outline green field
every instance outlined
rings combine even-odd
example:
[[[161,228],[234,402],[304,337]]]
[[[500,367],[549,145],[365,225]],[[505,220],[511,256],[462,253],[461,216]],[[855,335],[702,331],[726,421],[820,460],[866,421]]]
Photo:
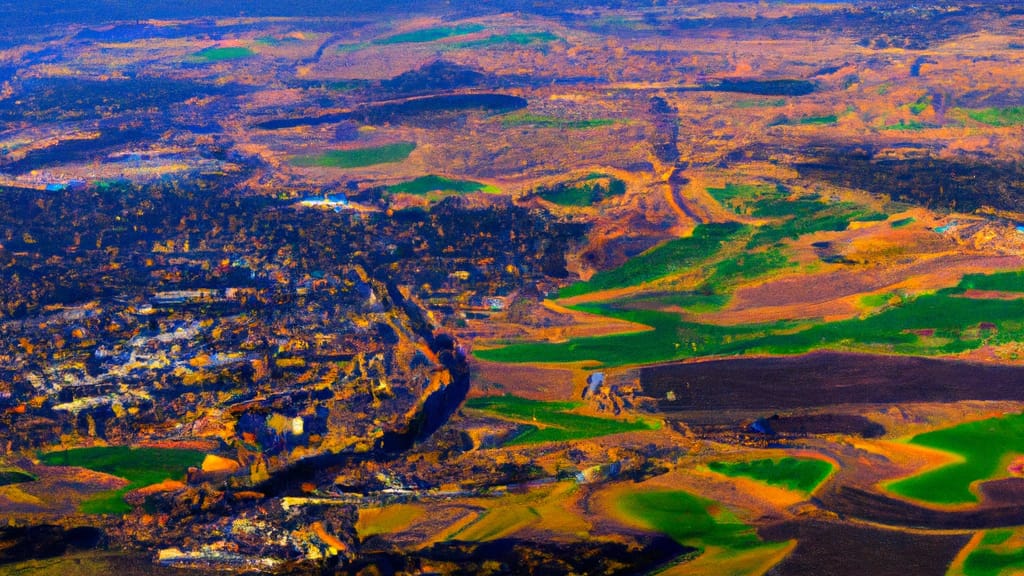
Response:
[[[277,47],[286,44],[297,44],[303,42],[299,38],[288,36],[283,36],[279,37],[273,36],[263,36],[256,39],[255,43],[260,45]]]
[[[631,431],[657,429],[656,425],[642,420],[630,421],[618,420],[575,414],[570,411],[579,407],[580,403],[570,402],[544,402],[531,400],[509,395],[469,399],[465,404],[467,408],[479,410],[501,417],[506,417],[518,421],[526,420],[533,423],[525,426],[525,430],[506,444],[515,445],[584,439]]]
[[[869,213],[845,203],[829,205],[823,205],[817,201],[804,201],[798,200],[792,202],[794,210],[802,212],[788,219],[778,225],[761,227],[748,243],[748,248],[752,248],[777,244],[787,239],[792,240],[804,235],[825,231],[841,231],[846,230],[852,220]]]
[[[750,353],[797,354],[819,349],[849,350],[922,355],[949,354],[975,349],[985,343],[997,344],[1024,340],[1024,306],[1015,300],[965,298],[956,294],[964,289],[957,287],[911,298],[866,317],[826,323],[779,323],[754,325],[722,326],[684,321],[676,314],[628,308],[629,301],[575,307],[583,311],[631,321],[650,327],[650,331],[577,339],[562,343],[526,343],[475,352],[482,359],[509,362],[567,362],[592,361],[605,366],[637,365],[705,356],[734,355]],[[988,333],[977,329],[981,323],[992,323],[997,329]],[[922,330],[935,331],[929,338],[913,332]]]
[[[215,62],[242,59],[256,55],[252,50],[246,47],[215,47],[202,50],[193,54],[193,58],[207,62]]]
[[[727,304],[732,297],[728,294],[724,294],[695,290],[696,291],[664,292],[647,293],[618,302],[623,308],[644,310],[661,309],[668,307],[677,307],[692,312],[707,312],[719,310]]]
[[[710,275],[699,289],[705,292],[724,295],[731,291],[734,286],[742,282],[764,276],[774,271],[793,266],[782,249],[772,248],[763,251],[742,253],[719,261],[712,267]]]
[[[779,246],[781,241],[824,230],[838,231],[847,228],[851,221],[885,221],[889,216],[849,202],[828,203],[815,196],[805,196],[792,199],[789,191],[780,186],[727,184],[724,188],[709,188],[708,192],[720,203],[740,214],[773,219],[772,223],[754,228],[733,223],[704,225],[698,226],[690,237],[672,240],[631,259],[618,268],[597,273],[589,281],[578,283],[562,289],[558,297],[569,297],[607,289],[638,286],[648,282],[701,267],[711,272],[696,292],[709,296],[726,296],[737,283],[757,278],[793,265]],[[725,256],[721,250],[725,242],[747,239],[746,253]],[[585,198],[572,197],[562,202],[584,202]]]
[[[933,294],[926,294],[885,309],[873,316],[820,324],[793,334],[774,334],[752,342],[752,348],[777,353],[800,353],[819,348],[852,349],[864,348],[906,354],[952,354],[976,348],[987,342],[995,344],[1017,341],[1024,336],[1024,308],[1016,301],[962,298],[954,295],[952,290],[942,290]],[[979,334],[976,327],[985,322],[995,324],[998,333],[986,335]],[[914,331],[933,330],[933,335],[927,339],[914,334]]]
[[[452,37],[476,33],[485,30],[485,26],[477,24],[461,24],[463,25],[437,27],[418,30],[394,35],[381,39],[375,40],[373,43],[383,45],[405,43],[426,43]]]
[[[860,300],[861,305],[868,308],[880,308],[886,306],[898,295],[893,292],[887,292],[887,293],[868,295],[861,297]]]
[[[502,126],[506,128],[520,126],[530,126],[546,128],[571,129],[585,129],[613,125],[617,120],[604,118],[572,120],[557,117],[524,112],[524,113],[509,114],[502,117]]]
[[[908,218],[899,219],[891,222],[890,225],[893,228],[899,228],[904,227],[915,222],[915,218],[911,217],[906,217]]]
[[[426,175],[413,180],[387,187],[388,193],[399,193],[419,195],[423,195],[434,192],[468,193],[480,191],[493,194],[501,192],[498,188],[474,181],[454,180],[435,175]]]
[[[779,459],[763,459],[744,462],[712,462],[707,466],[713,471],[731,477],[745,477],[760,481],[770,485],[807,493],[813,492],[831,473],[834,467],[830,463],[821,460],[786,457]]]
[[[739,100],[734,103],[734,106],[738,108],[751,108],[774,107],[781,107],[786,105],[787,101],[782,98],[777,99],[749,99]]]
[[[896,494],[921,501],[939,504],[968,504],[978,502],[978,496],[970,489],[973,482],[1003,476],[1007,458],[1014,454],[1024,453],[1024,413],[1009,416],[967,423],[918,435],[911,439],[910,443],[951,453],[963,458],[962,462],[952,463],[934,470],[889,483],[885,488]]]
[[[323,85],[324,88],[328,90],[342,92],[348,92],[363,89],[369,87],[369,82],[362,80],[346,80],[342,81],[338,81],[328,82]]]
[[[879,221],[888,219],[888,215],[851,202],[831,202],[814,195],[791,196],[791,191],[780,185],[737,185],[729,183],[723,188],[708,188],[708,193],[724,206],[742,215],[775,220],[759,227],[748,243],[748,249],[772,245],[787,239],[795,239],[803,235],[824,231],[841,231],[846,229],[851,221]]]
[[[701,225],[695,228],[691,236],[672,240],[659,245],[629,260],[618,268],[597,273],[587,281],[574,284],[560,290],[558,296],[564,298],[609,289],[635,286],[674,274],[686,272],[709,259],[721,249],[723,244],[735,238],[746,231],[746,226],[735,223]]]
[[[962,566],[962,573],[966,576],[998,576],[1002,574],[1019,574],[1024,568],[1024,549],[1010,540],[1015,536],[1015,529],[995,529],[986,532],[976,548],[970,552],[964,560]]]
[[[884,213],[875,212],[873,213],[868,213],[861,216],[856,217],[850,221],[852,222],[878,222],[887,221],[890,216]]]
[[[597,178],[588,177],[580,183],[560,184],[548,188],[544,188],[534,191],[542,198],[557,205],[583,207],[600,203],[607,197],[623,195],[626,190],[625,182],[616,178],[608,178],[607,183],[595,182]]]
[[[628,260],[619,267],[597,273],[589,280],[561,289],[559,299],[611,289],[637,287],[653,281],[689,272],[704,275],[692,290],[676,292],[651,292],[652,288],[611,301],[575,307],[583,311],[630,321],[650,328],[631,333],[576,339],[562,343],[523,343],[477,352],[480,358],[509,362],[592,362],[605,366],[637,365],[707,356],[727,356],[753,353],[796,354],[822,349],[922,355],[957,354],[987,344],[999,345],[1024,339],[1024,307],[1016,300],[963,298],[967,288],[1024,292],[1024,273],[970,275],[958,286],[893,301],[888,294],[872,315],[833,322],[811,321],[725,326],[694,322],[661,310],[675,305],[691,311],[708,311],[724,307],[737,286],[792,266],[784,241],[819,231],[845,229],[851,221],[878,222],[889,220],[889,215],[851,202],[827,201],[816,195],[796,195],[780,185],[728,185],[707,190],[717,201],[735,212],[767,220],[757,227],[735,223],[699,225],[690,237],[670,240]],[[898,228],[914,220],[904,219],[890,223]]]
[[[792,119],[785,116],[782,116],[769,123],[769,126],[791,126],[814,125],[832,125],[838,123],[838,116],[833,114],[832,115],[810,116]]]
[[[449,43],[449,47],[461,49],[499,46],[516,45],[524,46],[529,45],[541,45],[556,41],[562,40],[562,38],[549,32],[534,32],[530,33],[518,33],[496,34],[480,39]]]
[[[779,200],[759,202],[753,207],[752,214],[759,217],[782,218],[777,223],[760,227],[748,243],[749,248],[776,244],[787,239],[792,240],[804,235],[825,231],[842,231],[847,229],[851,221],[868,221],[873,218],[878,218],[877,213],[856,204],[847,202],[828,203],[813,197],[803,197],[792,200]]]
[[[109,474],[130,481],[126,487],[101,493],[82,502],[80,508],[82,512],[90,514],[124,514],[132,509],[123,499],[124,494],[131,490],[158,483],[168,479],[183,479],[189,467],[201,465],[206,454],[200,451],[153,448],[132,448],[119,446],[84,448],[58,451],[42,454],[38,457],[43,464],[54,466],[75,466]]]
[[[762,184],[744,184],[726,183],[723,188],[710,187],[706,190],[717,202],[739,214],[745,214],[749,215],[752,209],[747,207],[760,202],[770,201],[774,202],[787,198],[790,194],[789,190],[780,185]]]
[[[813,125],[834,124],[838,122],[838,118],[835,114],[830,115],[816,116],[803,117],[796,120],[796,125]]]
[[[528,362],[569,362],[592,361],[606,367],[648,364],[670,360],[719,354],[742,348],[742,343],[770,333],[771,327],[754,328],[748,327],[726,327],[682,321],[677,314],[646,310],[627,310],[606,305],[576,306],[579,310],[632,321],[649,327],[653,330],[623,334],[574,339],[564,343],[528,343],[512,345],[497,349],[479,350],[474,353],[479,358],[493,361],[517,363]]]
[[[883,127],[884,130],[895,131],[919,131],[930,127],[930,126],[918,121],[912,121],[906,122],[901,119],[896,123],[887,125]]]
[[[972,110],[964,110],[969,117],[978,122],[992,126],[1001,127],[1024,125],[1024,106],[1018,107],[991,108]]]
[[[358,51],[368,47],[371,45],[369,42],[356,42],[354,43],[349,43],[339,44],[336,48],[337,51],[341,53],[349,53]]]
[[[663,533],[683,544],[700,547],[710,545],[741,549],[757,547],[763,544],[753,528],[744,524],[713,502],[683,491],[631,492],[621,499],[619,505],[621,511],[652,530]],[[713,514],[708,510],[717,507],[717,512]]]
[[[393,163],[402,161],[407,158],[416,147],[415,143],[404,142],[373,147],[344,150],[331,150],[321,154],[296,156],[291,159],[291,163],[296,166],[309,167],[355,168],[387,163]]]
[[[989,275],[979,274],[969,274],[964,276],[959,284],[959,288],[963,290],[971,289],[993,291],[1020,293],[1024,293],[1024,271],[998,273]]]
[[[562,206],[574,206],[579,207],[590,206],[595,203],[594,195],[590,186],[576,186],[544,191],[537,194],[543,199]]]
[[[915,102],[908,104],[908,108],[912,114],[917,115],[922,113],[933,104],[932,97],[928,95],[924,95],[917,99]]]

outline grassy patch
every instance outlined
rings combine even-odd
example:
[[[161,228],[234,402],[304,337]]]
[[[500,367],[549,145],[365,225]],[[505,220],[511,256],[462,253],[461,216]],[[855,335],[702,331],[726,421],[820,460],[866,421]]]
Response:
[[[914,217],[906,217],[908,218],[899,219],[891,222],[890,225],[893,228],[899,228],[904,227],[913,223],[916,221]]]
[[[476,398],[466,401],[466,407],[484,411],[500,417],[506,417],[516,421],[531,422],[524,431],[511,440],[507,445],[531,444],[535,443],[584,439],[637,430],[648,430],[655,429],[655,425],[639,420],[630,422],[575,414],[570,411],[577,408],[580,404],[571,402],[542,402],[507,395]]]
[[[837,123],[838,119],[837,115],[831,114],[833,115],[813,116],[799,118],[794,122],[798,125],[828,125]]]
[[[83,448],[46,453],[39,456],[40,462],[53,466],[75,466],[109,474],[128,480],[130,484],[122,489],[103,492],[82,502],[81,512],[94,514],[120,514],[130,511],[130,507],[124,502],[123,495],[131,490],[173,479],[182,479],[190,466],[201,466],[205,454],[199,451],[155,448],[132,448],[122,446]]]
[[[379,164],[399,162],[407,158],[416,147],[416,143],[408,143],[404,142],[373,147],[344,150],[334,150],[315,155],[294,156],[291,160],[292,165],[303,167],[323,167],[346,168],[364,167]]]
[[[36,476],[19,468],[11,466],[0,466],[0,486],[4,486],[14,484],[34,481],[38,479]]]
[[[620,303],[625,308],[646,310],[670,307],[678,307],[693,312],[707,312],[719,310],[725,306],[731,299],[731,295],[704,291],[693,291],[689,292],[678,292],[647,294],[631,298]]]
[[[744,184],[726,183],[723,188],[707,187],[707,192],[719,203],[739,214],[750,216],[754,203],[765,201],[780,201],[789,195],[789,191],[780,185]]]
[[[214,47],[202,50],[193,54],[193,58],[201,61],[210,62],[216,62],[243,59],[256,55],[252,50],[246,47]]]
[[[324,88],[332,91],[349,92],[366,88],[369,86],[369,82],[362,80],[345,80],[341,81],[335,81],[324,84]]]
[[[918,121],[913,121],[906,122],[901,119],[896,123],[884,126],[882,130],[897,131],[920,131],[931,126]]]
[[[1024,307],[1014,300],[964,298],[958,295],[964,288],[959,287],[919,296],[886,308],[872,316],[825,323],[722,326],[685,321],[675,314],[646,310],[629,309],[626,302],[576,307],[581,310],[631,321],[650,327],[650,331],[575,339],[562,343],[528,343],[475,352],[480,358],[510,362],[563,362],[594,361],[606,366],[636,365],[706,356],[752,353],[797,354],[819,349],[860,350],[906,354],[952,354],[976,348],[986,342],[996,344],[1024,340]],[[997,328],[986,334],[977,329],[981,323],[990,323]],[[932,335],[926,338],[917,333],[929,330]]]
[[[1015,126],[1024,124],[1024,107],[1006,107],[1002,108],[991,108],[972,110],[965,110],[966,114],[972,119],[978,122],[992,126],[999,127]]]
[[[779,459],[765,459],[743,462],[712,462],[708,465],[711,470],[732,477],[745,477],[760,481],[770,485],[807,493],[812,493],[831,473],[834,467],[829,463],[821,460],[786,457]]]
[[[601,200],[595,198],[590,186],[570,186],[545,190],[537,194],[542,198],[552,203],[564,206],[574,206],[578,207],[589,206]]]
[[[1024,308],[1015,300],[963,298],[967,288],[1024,292],[1024,273],[966,276],[959,286],[911,298],[892,299],[892,295],[868,296],[862,303],[873,315],[832,322],[809,321],[723,326],[694,322],[661,310],[675,305],[691,311],[706,311],[724,307],[736,286],[790,266],[783,240],[821,231],[846,229],[851,221],[887,221],[888,215],[851,202],[826,201],[815,195],[794,196],[781,185],[728,185],[707,190],[716,200],[735,211],[769,221],[756,227],[735,223],[699,225],[690,237],[668,241],[633,258],[617,268],[597,273],[589,280],[562,289],[557,296],[564,298],[611,289],[641,287],[653,281],[692,271],[703,274],[703,280],[693,291],[674,293],[643,291],[604,303],[575,307],[582,311],[626,320],[648,327],[635,332],[577,339],[562,343],[525,343],[476,352],[480,358],[509,362],[593,362],[606,366],[636,365],[701,357],[754,353],[797,354],[822,349],[922,355],[955,354],[987,344],[996,345],[1024,341]],[[914,220],[906,218],[889,224],[897,228]],[[733,250],[746,241],[745,252]]]
[[[756,252],[746,252],[720,261],[714,265],[711,275],[706,279],[702,287],[706,291],[713,293],[722,294],[727,292],[737,284],[766,275],[774,271],[794,265],[780,249],[773,248],[764,251]]]
[[[631,321],[650,327],[650,331],[595,337],[574,339],[564,343],[530,343],[513,345],[498,349],[476,351],[475,355],[483,359],[504,362],[564,362],[593,361],[607,367],[650,363],[726,353],[732,350],[742,349],[747,341],[770,334],[773,326],[753,327],[727,327],[683,321],[677,314],[646,310],[629,310],[607,305],[577,306],[581,310]]]
[[[126,487],[121,489],[105,491],[95,495],[82,501],[79,506],[79,511],[85,514],[110,514],[119,515],[129,513],[132,509],[124,499],[125,494],[133,488]],[[134,486],[135,489],[142,486]]]
[[[950,354],[976,348],[987,338],[993,343],[1019,340],[1024,334],[1024,311],[1018,302],[1002,300],[978,300],[956,297],[951,290],[944,290],[937,293],[924,295],[887,308],[872,316],[815,325],[798,333],[769,335],[750,342],[750,349],[776,353],[800,353],[820,348],[841,349],[867,349],[908,354]],[[992,323],[999,329],[997,334],[983,337],[975,328],[982,322]],[[925,339],[919,336],[914,331],[932,331],[932,337]]]
[[[551,187],[538,189],[533,192],[549,202],[564,206],[574,206],[581,207],[594,205],[599,203],[608,197],[619,196],[625,193],[626,189],[625,182],[616,178],[610,177],[603,182],[589,176],[584,181],[576,183],[560,183]]]
[[[557,41],[562,40],[561,37],[549,32],[533,32],[531,33],[518,33],[496,34],[481,39],[456,42],[450,44],[451,47],[460,49],[515,45],[521,46],[546,44]]]
[[[1024,570],[1024,547],[1020,547],[1020,538],[1013,529],[1004,529],[988,530],[981,539],[977,547],[968,554],[961,567],[961,573],[967,576],[998,576],[1002,574],[1016,574]]]
[[[337,51],[341,53],[350,53],[358,51],[368,47],[371,45],[369,42],[358,42],[356,43],[351,43],[339,44],[336,48]]]
[[[795,239],[801,236],[821,231],[841,231],[846,229],[851,221],[870,221],[887,219],[888,216],[850,202],[828,202],[814,194],[792,198],[789,190],[780,185],[742,185],[728,184],[723,188],[709,188],[708,192],[720,203],[739,214],[756,217],[776,219],[771,223],[760,226],[748,243],[748,249],[775,244],[785,239]]]
[[[734,103],[734,106],[738,108],[752,108],[775,107],[781,107],[786,105],[787,101],[782,98],[777,99],[749,99],[739,100]]]
[[[275,47],[287,44],[298,44],[303,42],[300,39],[292,36],[282,36],[278,37],[274,36],[263,36],[256,39],[255,43],[259,45]]]
[[[912,499],[939,504],[966,504],[978,502],[977,495],[970,489],[973,482],[1002,476],[1002,465],[1007,457],[1015,453],[1024,453],[1024,414],[966,423],[953,427],[917,435],[910,440],[912,444],[933,448],[962,457],[963,461],[946,465],[934,470],[889,483],[886,487],[892,492]]]
[[[1024,292],[1024,271],[997,273],[988,275],[980,274],[968,274],[963,277],[958,287],[961,291],[969,289],[993,291],[1006,292]]]
[[[880,308],[889,304],[896,295],[896,294],[892,292],[887,293],[867,295],[860,298],[860,302],[863,307],[871,309],[876,308]]]
[[[604,118],[572,120],[551,116],[529,113],[507,114],[502,119],[502,126],[506,128],[518,126],[531,126],[547,128],[570,129],[586,129],[612,125],[616,123],[616,120]]]
[[[777,219],[773,223],[760,226],[747,245],[748,249],[776,244],[786,239],[795,239],[805,235],[823,231],[842,231],[847,229],[851,221],[878,219],[877,213],[865,207],[849,202],[828,202],[815,195],[808,195],[795,198],[782,197],[783,190],[780,186],[778,191],[763,196],[755,200],[733,199],[730,205],[733,209],[752,216]]]
[[[618,511],[637,525],[665,534],[683,545],[692,546],[712,556],[716,564],[723,560],[762,551],[783,548],[786,544],[766,543],[759,538],[753,528],[743,523],[721,505],[686,492],[666,490],[628,493],[617,501]],[[715,570],[713,565],[709,573],[734,573]],[[749,570],[740,573],[759,573]],[[764,554],[753,554],[759,559]],[[693,564],[701,562],[699,557]]]
[[[718,252],[724,243],[747,231],[745,226],[734,223],[700,225],[695,228],[691,236],[668,241],[629,260],[618,268],[597,273],[586,282],[576,283],[559,291],[559,297],[569,297],[607,289],[635,286],[674,274],[682,273],[707,260]]]
[[[383,45],[405,43],[426,43],[452,37],[476,33],[485,30],[485,26],[477,24],[461,24],[463,25],[437,27],[418,30],[394,35],[381,39],[375,40],[373,43]]]
[[[928,95],[923,95],[914,102],[908,105],[908,108],[912,114],[917,115],[921,114],[932,105],[932,98]]]
[[[388,192],[422,195],[432,192],[468,193],[480,191],[488,193],[501,193],[496,187],[473,181],[454,180],[435,175],[427,175],[405,182],[387,187]]]
[[[834,114],[830,115],[810,116],[792,119],[785,116],[779,117],[769,123],[769,126],[794,126],[817,125],[832,125],[838,123],[838,116]]]

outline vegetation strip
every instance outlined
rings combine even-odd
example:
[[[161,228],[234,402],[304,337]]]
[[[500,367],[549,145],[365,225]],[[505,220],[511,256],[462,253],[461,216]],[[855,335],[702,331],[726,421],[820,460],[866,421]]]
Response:
[[[465,24],[447,27],[439,27],[423,29],[394,35],[374,41],[374,44],[384,45],[406,43],[427,43],[451,37],[465,35],[483,31],[487,27],[477,24]]]
[[[331,150],[321,154],[296,156],[291,159],[291,163],[296,166],[307,167],[355,168],[387,163],[395,163],[406,159],[416,147],[415,143],[404,142],[373,147],[344,150]]]
[[[432,192],[443,192],[466,193],[481,191],[488,193],[499,193],[500,189],[479,182],[462,180],[454,180],[435,175],[426,175],[413,180],[390,186],[386,189],[390,193],[400,193],[418,195],[422,195]]]
[[[169,479],[183,479],[189,467],[200,466],[205,456],[202,451],[156,448],[132,448],[124,446],[81,448],[49,452],[39,456],[40,462],[52,466],[74,466],[108,474],[128,480],[129,484],[123,488],[100,493],[82,502],[80,509],[83,513],[104,514],[121,514],[130,511],[130,507],[122,498],[128,491],[162,482]]]
[[[194,58],[208,62],[216,62],[241,59],[247,58],[255,55],[255,52],[246,47],[215,47],[202,50],[193,54]]]
[[[830,475],[834,468],[830,463],[822,460],[786,457],[779,459],[764,459],[742,462],[712,462],[707,465],[712,471],[731,477],[745,477],[760,481],[770,485],[807,493],[811,493]]]
[[[580,403],[568,402],[548,402],[536,401],[509,395],[475,398],[466,402],[466,408],[481,410],[498,416],[520,421],[533,422],[526,425],[524,430],[506,444],[515,445],[583,439],[631,431],[656,429],[657,425],[640,420],[631,421],[617,420],[576,414],[569,411],[579,407]]]
[[[1005,459],[1014,453],[1024,453],[1024,413],[1000,418],[995,418],[973,422],[917,435],[910,440],[911,444],[937,449],[961,457],[962,461],[949,464],[933,470],[889,483],[885,486],[891,492],[912,499],[939,504],[969,504],[978,502],[978,497],[971,487],[974,482],[1010,475],[1008,471],[1002,469]]]
[[[628,493],[617,502],[619,512],[636,524],[667,535],[681,544],[698,548],[701,555],[689,561],[696,573],[722,574],[727,573],[746,574],[757,573],[766,560],[775,563],[768,557],[790,545],[784,542],[776,543],[763,541],[751,526],[746,525],[718,503],[694,495],[684,491],[661,490],[657,491],[637,491]],[[708,572],[699,571],[699,566]]]

